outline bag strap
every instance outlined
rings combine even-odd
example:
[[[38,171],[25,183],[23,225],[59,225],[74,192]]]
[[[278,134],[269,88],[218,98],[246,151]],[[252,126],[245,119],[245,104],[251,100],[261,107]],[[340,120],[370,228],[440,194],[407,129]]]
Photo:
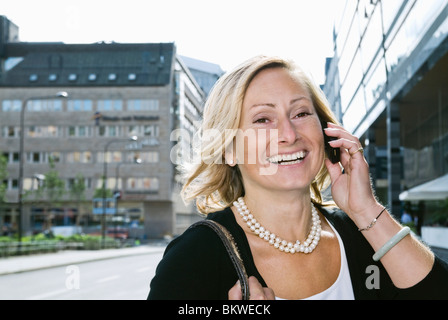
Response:
[[[217,222],[212,220],[202,220],[190,226],[191,229],[197,226],[202,225],[210,227],[219,237],[224,245],[227,251],[237,273],[241,286],[243,300],[249,300],[250,294],[249,289],[248,278],[244,264],[236,244],[233,237],[229,231],[223,226]]]

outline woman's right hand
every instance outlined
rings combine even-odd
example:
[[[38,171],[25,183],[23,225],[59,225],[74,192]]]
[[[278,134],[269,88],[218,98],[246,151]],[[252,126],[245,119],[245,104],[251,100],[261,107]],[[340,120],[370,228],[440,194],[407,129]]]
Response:
[[[275,300],[275,295],[272,289],[263,287],[260,283],[255,277],[251,276],[248,280],[249,280],[250,300]],[[240,281],[238,280],[236,284],[229,290],[228,295],[229,300],[242,300],[242,295]]]

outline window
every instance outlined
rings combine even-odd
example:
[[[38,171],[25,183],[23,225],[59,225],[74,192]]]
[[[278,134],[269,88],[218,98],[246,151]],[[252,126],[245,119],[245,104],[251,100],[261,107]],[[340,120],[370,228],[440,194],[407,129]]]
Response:
[[[128,80],[131,81],[135,81],[136,79],[136,74],[134,73],[130,73],[128,76]]]
[[[131,111],[158,111],[159,109],[159,100],[153,99],[133,99],[128,101],[128,110]]]
[[[97,79],[97,75],[93,73],[91,73],[90,75],[89,73],[88,80],[91,81],[95,81]]]
[[[111,73],[110,75],[109,73],[108,80],[111,81],[115,81],[117,79],[117,75],[115,73]]]
[[[121,128],[120,126],[99,126],[98,129],[98,136],[99,136],[106,137],[104,136],[111,137],[116,137],[120,136]]]
[[[98,152],[97,162],[100,163],[105,163],[103,162],[112,163],[119,163],[123,161],[122,158],[122,152],[120,151],[112,151],[114,152],[109,151],[107,152],[106,153],[106,157],[104,157],[104,152]]]
[[[14,163],[18,163],[20,160],[20,156],[19,152],[13,152],[12,157],[12,162]]]
[[[90,133],[90,127],[88,126],[71,126],[69,127],[68,128],[68,136],[73,137],[87,137],[91,136]]]
[[[57,80],[57,75],[55,74],[50,74],[48,78],[49,81],[53,82]]]
[[[92,100],[68,100],[67,105],[67,110],[72,112],[85,111],[92,111],[93,109],[93,105]]]
[[[60,152],[50,152],[48,155],[49,159],[51,158],[54,163],[60,163],[61,161],[61,156]]]
[[[152,191],[158,191],[159,189],[159,179],[157,178],[129,178],[127,181],[127,189],[132,190],[143,190],[151,192]]]
[[[128,163],[135,163],[136,160],[139,159],[145,164],[148,163],[158,163],[159,161],[159,153],[155,151],[150,151],[148,152],[129,152],[127,155],[127,159],[126,159]]]
[[[28,153],[28,162],[33,163],[40,163],[42,158],[42,157],[40,152],[32,152]]]
[[[29,81],[32,82],[36,82],[38,79],[38,75],[36,74],[31,74],[29,77]]]
[[[59,128],[56,126],[30,126],[28,129],[28,136],[35,138],[48,137],[58,137],[59,135]]]
[[[92,153],[89,151],[82,152],[78,151],[74,151],[76,152],[71,152],[67,154],[67,163],[91,163],[92,161]]]
[[[20,129],[13,126],[7,126],[2,129],[3,134],[3,138],[4,137],[12,138],[18,136],[20,131],[18,130]]]
[[[159,136],[159,129],[158,125],[145,125],[144,128],[144,135],[147,136],[152,136],[156,137]]]
[[[77,75],[75,74],[69,74],[68,79],[68,80],[72,82],[77,80]]]
[[[22,102],[19,100],[3,100],[2,105],[2,111],[5,112],[20,112]]]
[[[63,104],[62,100],[49,99],[47,100],[36,100],[30,101],[27,105],[27,110],[31,112],[45,112],[58,111],[62,111],[62,104]]]
[[[98,100],[98,110],[101,111],[122,111],[123,107],[123,101],[121,100]]]

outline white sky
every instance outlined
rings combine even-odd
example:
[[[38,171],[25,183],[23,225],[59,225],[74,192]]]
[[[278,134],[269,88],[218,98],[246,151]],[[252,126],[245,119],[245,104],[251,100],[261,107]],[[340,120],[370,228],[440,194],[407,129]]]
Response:
[[[333,54],[332,32],[335,13],[343,8],[345,0],[192,0],[35,0],[1,0],[0,15],[5,15],[19,27],[19,37],[21,41],[38,42],[91,43],[101,41],[113,41],[123,43],[162,42],[175,42],[179,54],[218,64],[225,70],[229,70],[244,60],[259,54],[272,54],[292,58],[313,76],[318,84],[323,83],[324,77],[325,58]]]

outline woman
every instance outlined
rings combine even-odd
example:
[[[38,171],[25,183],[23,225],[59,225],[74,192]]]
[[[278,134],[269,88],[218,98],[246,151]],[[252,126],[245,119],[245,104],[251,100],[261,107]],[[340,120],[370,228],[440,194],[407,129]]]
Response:
[[[225,226],[235,238],[250,278],[251,299],[338,299],[447,298],[448,267],[429,250],[406,232],[376,199],[372,191],[368,169],[359,140],[337,124],[320,89],[299,69],[290,62],[279,58],[259,56],[244,63],[218,81],[206,104],[202,128],[203,142],[200,149],[201,161],[188,173],[183,193],[186,200],[196,199],[197,207],[201,213]],[[148,299],[241,299],[236,273],[219,238],[205,226],[188,230],[169,245],[152,281]],[[340,151],[340,163],[331,163],[325,151],[324,135],[335,139],[327,144]],[[322,193],[331,181],[332,197],[336,205],[325,203]],[[389,251],[380,248],[391,239],[395,242]],[[381,255],[379,263],[371,259],[375,252]]]

